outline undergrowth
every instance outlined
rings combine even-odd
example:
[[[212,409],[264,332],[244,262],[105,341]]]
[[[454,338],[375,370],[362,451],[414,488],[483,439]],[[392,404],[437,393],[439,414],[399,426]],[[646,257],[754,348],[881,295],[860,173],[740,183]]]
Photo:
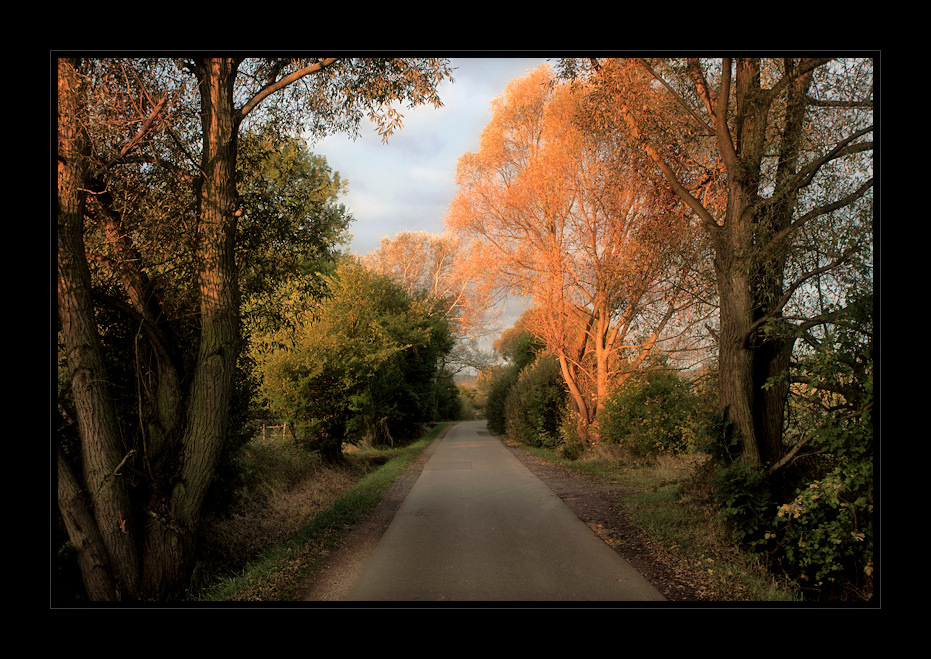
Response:
[[[709,598],[715,601],[746,602],[796,601],[793,584],[777,581],[758,557],[741,550],[736,544],[714,506],[711,494],[711,472],[706,455],[695,453],[673,456],[636,457],[617,445],[599,445],[578,460],[561,459],[553,451],[535,450],[537,454],[573,470],[590,474],[622,486],[625,493],[621,510],[632,524],[654,543],[677,558],[690,574],[701,578],[702,588],[710,589]]]
[[[243,453],[243,479],[237,494],[237,502],[227,516],[207,520],[200,559],[192,586],[191,600],[212,602],[229,601],[288,601],[296,598],[306,577],[344,532],[380,500],[385,491],[447,424],[438,424],[419,440],[398,448],[374,448],[366,446],[346,451],[344,462],[331,465],[285,441],[253,441]]]

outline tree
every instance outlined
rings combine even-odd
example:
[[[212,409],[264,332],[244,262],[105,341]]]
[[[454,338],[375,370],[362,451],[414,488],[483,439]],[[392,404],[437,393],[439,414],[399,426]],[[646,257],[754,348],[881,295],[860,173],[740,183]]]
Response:
[[[204,499],[230,435],[241,343],[238,226],[244,211],[237,184],[237,158],[242,129],[272,122],[284,133],[304,123],[311,136],[356,129],[367,113],[386,139],[400,123],[396,102],[437,103],[436,85],[450,74],[445,63],[431,60],[244,59],[207,57],[187,60],[58,60],[58,318],[71,406],[62,413],[77,429],[74,442],[62,442],[58,461],[59,511],[78,555],[88,597],[95,600],[159,598],[179,594],[189,575]],[[135,374],[131,381],[139,410],[126,425],[111,393],[98,310],[132,320],[138,328],[132,351],[121,359]],[[107,262],[89,265],[84,240],[99,238],[111,250]],[[163,262],[180,254],[185,271],[168,271]],[[87,234],[85,222],[93,215],[101,234]],[[112,192],[135,192],[117,200]]]
[[[297,424],[303,440],[330,462],[341,459],[343,441],[366,439],[377,445],[414,437],[425,421],[431,420],[438,401],[437,377],[443,356],[453,347],[445,318],[434,311],[429,302],[414,298],[385,276],[372,273],[348,256],[327,279],[327,294],[305,308],[296,332],[283,337],[272,333],[265,340],[280,347],[266,351],[258,358],[262,366],[264,389],[274,412]],[[290,337],[294,345],[286,345]]]
[[[473,238],[477,244],[474,270],[494,279],[499,286],[533,299],[535,311],[524,323],[558,359],[578,419],[580,436],[586,438],[597,419],[597,412],[612,387],[624,382],[664,340],[672,340],[674,323],[695,299],[684,294],[692,287],[698,245],[685,214],[675,198],[644,175],[642,159],[619,138],[588,119],[586,87],[558,84],[546,66],[513,83],[493,107],[493,118],[483,132],[480,150],[460,158],[457,177],[459,191],[447,217],[447,226]]]
[[[816,339],[846,306],[843,280],[872,258],[872,110],[873,80],[871,59],[741,57],[716,60],[593,60],[591,80],[601,86],[603,107],[617,119],[615,125],[649,155],[669,186],[700,220],[714,250],[714,264],[720,306],[719,351],[719,398],[723,415],[742,443],[743,460],[752,465],[774,465],[784,453],[783,435],[789,379],[783,378],[800,335]]]
[[[329,167],[324,157],[311,152],[304,141],[293,137],[276,135],[267,127],[259,133],[248,132],[243,137],[238,156],[239,192],[244,211],[237,225],[238,264],[243,302],[244,331],[265,330],[290,322],[286,305],[282,305],[285,289],[306,298],[318,297],[322,292],[323,276],[337,258],[337,250],[349,243],[348,228],[353,219],[338,199],[346,190],[346,182]]]
[[[456,339],[456,345],[450,357],[452,371],[470,367],[480,369],[487,361],[476,344],[488,331],[492,295],[480,278],[470,271],[467,247],[460,236],[447,233],[436,235],[425,232],[406,231],[397,233],[393,238],[383,238],[378,248],[363,258],[364,264],[375,272],[389,276],[410,294],[434,301],[449,320]]]
[[[493,434],[504,435],[507,431],[507,416],[506,405],[508,397],[520,374],[520,369],[512,364],[487,367],[480,372],[477,384],[487,397],[486,410],[487,427]]]
[[[494,344],[495,351],[519,370],[532,363],[544,350],[545,346],[528,327],[530,322],[529,318],[534,312],[533,308],[525,311],[512,327],[504,331]]]

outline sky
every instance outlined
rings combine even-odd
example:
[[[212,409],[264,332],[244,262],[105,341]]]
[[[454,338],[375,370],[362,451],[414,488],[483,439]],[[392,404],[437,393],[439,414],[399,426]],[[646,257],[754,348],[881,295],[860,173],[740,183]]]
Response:
[[[382,238],[391,237],[401,231],[425,231],[438,234],[444,231],[443,219],[456,192],[455,178],[457,162],[464,153],[477,151],[481,132],[490,119],[491,102],[503,93],[508,83],[546,62],[546,58],[450,58],[454,82],[443,82],[438,91],[444,106],[436,109],[429,105],[404,111],[404,126],[384,144],[367,119],[363,124],[360,136],[354,141],[345,135],[332,136],[310,145],[312,152],[325,156],[329,166],[348,182],[348,192],[341,200],[355,220],[349,227],[353,237],[348,252],[362,256],[377,248]]]
[[[310,145],[312,152],[325,156],[329,166],[348,182],[348,192],[340,199],[354,219],[349,228],[352,239],[348,251],[361,257],[376,249],[382,239],[404,231],[424,231],[436,234],[444,233],[444,218],[457,190],[455,180],[457,163],[462,154],[478,151],[482,131],[491,118],[491,102],[504,92],[509,82],[547,62],[547,57],[450,58],[453,82],[443,82],[438,91],[444,107],[425,106],[403,111],[405,125],[383,144],[373,125],[365,121],[355,141],[344,135],[332,136]],[[497,307],[497,319],[491,328],[492,337],[511,326],[526,308],[526,300],[510,298]],[[490,351],[490,339],[481,346]]]

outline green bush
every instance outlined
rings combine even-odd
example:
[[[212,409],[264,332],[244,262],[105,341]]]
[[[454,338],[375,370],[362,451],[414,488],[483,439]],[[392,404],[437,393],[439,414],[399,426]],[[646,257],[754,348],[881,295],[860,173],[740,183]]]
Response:
[[[690,383],[670,369],[661,366],[635,375],[609,396],[599,417],[603,441],[622,446],[635,456],[644,457],[662,454],[679,454],[694,450],[700,442],[701,427],[697,420],[697,399],[692,390]]]
[[[873,467],[870,455],[858,460],[841,461],[828,470],[823,469],[837,456],[826,456],[805,472],[813,470],[818,476],[802,476],[794,472],[771,474],[738,462],[718,469],[714,489],[722,518],[727,522],[737,540],[749,549],[766,555],[786,573],[798,580],[801,586],[817,589],[814,598],[827,599],[855,592],[860,599],[869,599],[872,591],[873,554]]]
[[[506,417],[505,408],[508,395],[520,372],[518,368],[508,365],[499,369],[492,374],[487,396],[486,409],[487,427],[493,434],[502,435],[506,434]]]
[[[555,448],[560,444],[564,413],[567,405],[566,393],[557,358],[550,356],[541,356],[521,371],[507,397],[505,408],[507,434],[514,440],[530,446],[549,448]]]
[[[803,581],[818,586],[841,579],[869,584],[872,580],[873,563],[872,500],[872,463],[867,461],[857,469],[836,468],[823,478],[812,481],[800,490],[792,501],[778,507],[777,520],[779,526],[773,537],[781,537],[785,564],[795,568]]]
[[[767,480],[763,471],[757,467],[738,461],[728,465],[717,467],[713,481],[713,490],[717,508],[738,542],[751,550],[762,551],[772,547],[774,524],[771,511],[775,509],[776,504],[771,485]]]
[[[560,441],[557,451],[561,458],[572,461],[577,460],[582,457],[585,449],[585,445],[578,433],[577,415],[572,409],[567,400],[565,413],[563,415],[562,422],[560,426]]]

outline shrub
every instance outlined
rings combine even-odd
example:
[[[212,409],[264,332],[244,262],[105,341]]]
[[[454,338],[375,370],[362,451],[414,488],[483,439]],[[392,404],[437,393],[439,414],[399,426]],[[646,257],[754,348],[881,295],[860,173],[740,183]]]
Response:
[[[772,493],[771,483],[766,480],[764,472],[757,467],[738,461],[728,465],[717,467],[713,481],[714,498],[721,517],[727,524],[738,542],[751,550],[762,551],[772,544],[774,525],[771,511],[775,510],[776,500]]]
[[[560,426],[560,441],[557,451],[561,458],[573,461],[578,459],[582,456],[585,449],[585,445],[578,432],[577,416],[568,403]]]
[[[719,468],[715,489],[722,514],[743,544],[768,556],[803,587],[814,587],[812,596],[821,599],[846,598],[853,594],[862,600],[872,597],[873,547],[873,431],[871,414],[873,391],[872,358],[872,295],[853,300],[838,318],[836,324],[813,349],[798,356],[792,370],[779,377],[791,378],[790,423],[786,433],[787,449],[791,444],[794,457],[783,465],[754,469],[730,461],[726,450],[715,455],[725,466]]]
[[[505,407],[508,395],[519,374],[519,369],[513,366],[506,366],[499,369],[491,375],[491,382],[488,388],[486,407],[487,428],[494,434],[501,435],[506,434],[506,420]]]
[[[776,510],[774,539],[778,540],[781,551],[778,555],[784,567],[798,575],[802,582],[818,586],[826,593],[834,590],[857,593],[860,598],[869,599],[872,591],[873,553],[873,444],[872,407],[873,402],[872,293],[855,295],[816,349],[798,359],[793,379],[803,384],[793,389],[792,407],[794,416],[789,436],[797,443],[808,441],[799,455],[809,452],[805,459],[792,464],[782,478],[791,488]]]
[[[611,394],[599,416],[603,441],[620,445],[637,457],[653,456],[664,453],[677,454],[693,450],[699,442],[700,427],[696,422],[696,399],[688,382],[670,369],[663,367],[637,374]]]
[[[559,445],[567,401],[558,361],[553,356],[541,356],[521,371],[507,397],[505,406],[506,428],[507,433],[512,439],[531,446],[547,448],[555,448]]]
[[[838,468],[800,489],[792,501],[778,507],[777,519],[785,563],[795,569],[803,581],[819,586],[841,579],[870,584],[872,580],[873,563],[872,502],[872,463],[866,462],[858,469],[845,470]],[[862,590],[867,594],[872,588],[868,586]]]

